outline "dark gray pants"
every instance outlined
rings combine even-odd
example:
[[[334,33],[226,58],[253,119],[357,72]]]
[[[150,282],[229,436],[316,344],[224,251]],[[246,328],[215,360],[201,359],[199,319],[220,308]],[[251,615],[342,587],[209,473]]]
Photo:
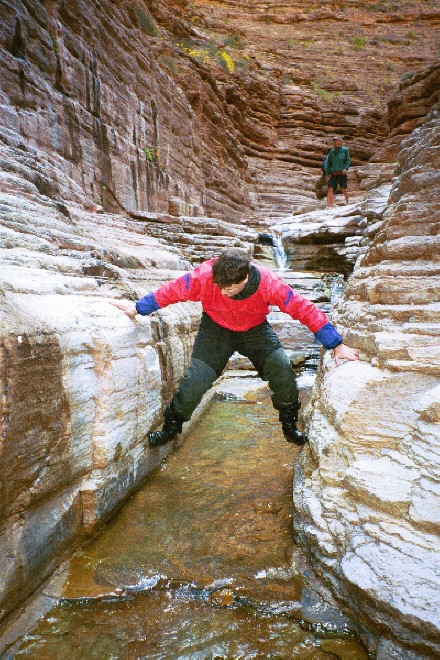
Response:
[[[229,330],[219,326],[204,312],[194,345],[190,365],[182,377],[172,400],[172,406],[176,414],[183,419],[188,420],[204,395],[223,371],[233,353],[238,352],[250,360],[261,378],[269,383],[272,394],[272,401],[275,409],[283,409],[298,403],[298,394],[295,373],[287,356],[275,332],[267,321],[249,330],[241,332]]]

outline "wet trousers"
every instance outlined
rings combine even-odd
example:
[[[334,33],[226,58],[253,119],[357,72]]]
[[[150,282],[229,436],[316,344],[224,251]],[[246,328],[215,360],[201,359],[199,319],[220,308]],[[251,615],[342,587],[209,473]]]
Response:
[[[203,313],[201,322],[192,353],[190,365],[183,375],[172,400],[172,408],[181,419],[188,420],[206,392],[210,389],[216,379],[221,375],[233,353],[237,352],[249,359],[263,380],[268,381],[272,394],[272,401],[275,408],[280,410],[298,404],[298,394],[295,373],[287,356],[275,332],[267,321],[246,331],[239,332],[224,328],[215,323],[207,314]]]

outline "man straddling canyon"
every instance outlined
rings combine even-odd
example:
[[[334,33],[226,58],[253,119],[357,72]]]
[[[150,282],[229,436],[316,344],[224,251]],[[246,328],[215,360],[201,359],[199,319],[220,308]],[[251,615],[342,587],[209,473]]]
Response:
[[[324,162],[325,173],[328,183],[327,203],[326,208],[328,209],[334,206],[335,202],[335,190],[339,187],[343,193],[346,205],[348,203],[347,180],[347,172],[350,166],[350,158],[349,151],[347,147],[342,146],[342,140],[338,135],[333,138],[334,147],[329,152]]]
[[[207,261],[177,279],[164,284],[135,303],[116,300],[111,302],[133,319],[137,314],[148,315],[171,304],[186,301],[202,302],[203,314],[192,352],[190,365],[183,375],[171,401],[166,408],[162,430],[149,433],[149,444],[155,447],[171,441],[182,431],[183,423],[189,419],[204,395],[222,373],[235,350],[249,358],[261,378],[269,383],[274,407],[279,411],[279,417],[286,440],[301,447],[308,439],[297,429],[298,413],[300,406],[294,370],[276,334],[266,319],[271,304],[308,327],[318,340],[328,349],[333,349],[337,366],[342,360],[358,360],[358,351],[345,346],[341,336],[323,313],[311,302],[296,293],[269,269],[253,264],[240,251],[224,251],[219,257]]]

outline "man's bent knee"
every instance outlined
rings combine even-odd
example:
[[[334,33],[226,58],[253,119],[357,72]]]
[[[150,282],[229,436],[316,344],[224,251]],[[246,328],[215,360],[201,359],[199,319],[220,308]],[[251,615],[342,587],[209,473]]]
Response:
[[[298,392],[296,382],[296,376],[289,359],[283,348],[279,348],[272,352],[266,359],[263,370],[263,378],[268,381],[272,394],[272,399],[274,407],[281,410],[298,402]]]
[[[178,388],[173,397],[173,408],[180,417],[186,420],[190,419],[193,412],[200,402],[203,396],[212,386],[218,376],[215,370],[205,362],[201,360],[193,358],[180,380]]]

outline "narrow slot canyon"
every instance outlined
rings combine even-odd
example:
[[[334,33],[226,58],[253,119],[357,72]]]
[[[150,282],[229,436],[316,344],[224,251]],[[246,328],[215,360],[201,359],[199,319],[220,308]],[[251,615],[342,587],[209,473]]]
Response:
[[[0,585],[0,658],[258,658],[430,660],[439,656],[440,566],[439,240],[440,198],[438,0],[334,3],[224,0],[104,1],[0,0]],[[227,250],[235,250],[261,272],[267,269],[298,295],[313,303],[360,359],[341,361],[297,318],[271,304],[267,316],[296,373],[301,404],[298,427],[308,440],[301,448],[286,442],[268,385],[245,356],[236,352],[176,439],[160,447],[149,446],[148,434],[161,428],[172,396],[188,367],[203,312],[197,298],[157,307],[149,315],[130,318],[110,302],[132,304],[169,282],[186,277]],[[339,141],[349,152],[347,201],[338,187],[332,207],[322,162]]]

